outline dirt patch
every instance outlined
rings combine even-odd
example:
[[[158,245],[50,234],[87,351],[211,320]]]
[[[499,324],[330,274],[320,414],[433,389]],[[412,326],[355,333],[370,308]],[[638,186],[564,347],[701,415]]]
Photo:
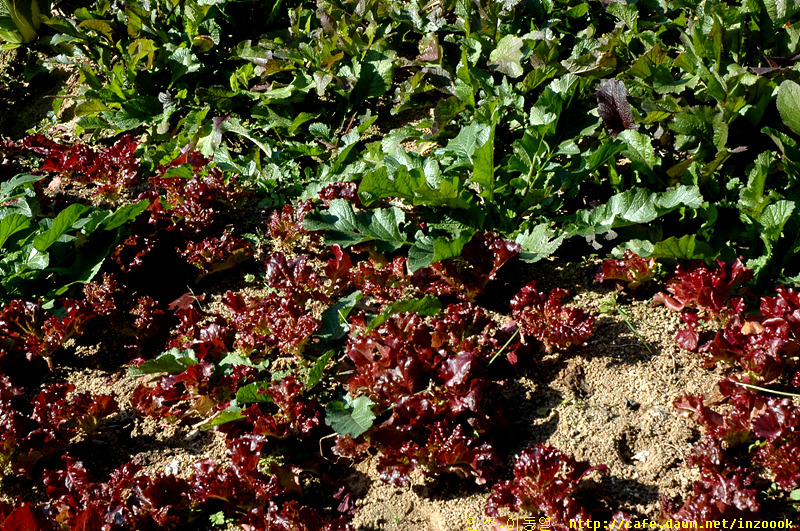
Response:
[[[54,101],[62,93],[67,95],[67,102],[58,106],[58,125],[49,128],[48,135],[51,139],[68,138],[74,134],[74,104],[69,100],[70,88],[77,84],[78,74],[69,68],[58,68],[48,71],[41,66],[41,59],[33,50],[26,48],[17,48],[0,52],[0,137],[8,137],[15,140],[23,137],[29,129],[37,127],[54,109]]]
[[[489,491],[488,487],[480,487],[468,481],[458,481],[453,478],[426,478],[417,473],[412,476],[413,483],[410,488],[397,488],[381,482],[378,478],[375,459],[370,459],[354,467],[358,473],[343,480],[356,492],[364,492],[358,503],[359,510],[352,522],[355,528],[361,531],[383,530],[388,531],[422,530],[435,531],[465,530],[469,528],[469,518],[482,517],[486,497]]]

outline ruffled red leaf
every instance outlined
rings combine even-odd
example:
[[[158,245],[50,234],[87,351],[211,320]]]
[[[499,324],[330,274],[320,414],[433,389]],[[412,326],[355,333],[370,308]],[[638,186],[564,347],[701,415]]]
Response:
[[[705,311],[710,317],[721,321],[741,309],[742,300],[734,298],[744,292],[744,284],[753,278],[753,271],[745,266],[738,259],[730,263],[717,261],[717,268],[713,270],[700,261],[691,261],[688,266],[679,265],[675,273],[665,286],[671,296],[661,293],[654,296],[655,301],[664,303],[670,310],[679,311],[687,308]]]
[[[535,288],[535,281],[525,286],[513,298],[511,302],[512,315],[524,335],[540,341],[548,352],[558,349],[564,349],[574,345],[583,345],[593,333],[594,316],[583,309],[564,307],[561,300],[568,295],[567,291],[559,288],[555,289],[546,297]]]
[[[325,299],[324,295],[321,290],[322,284],[318,277],[307,262],[309,256],[301,254],[291,260],[287,261],[283,253],[278,252],[270,256],[265,262],[266,268],[265,278],[267,285],[280,291],[289,296],[299,305],[304,305],[309,299]]]
[[[251,298],[246,302],[243,295],[227,292],[223,297],[223,302],[230,312],[230,323],[236,331],[235,348],[248,353],[255,351],[264,352],[274,348],[293,355],[300,355],[305,345],[319,326],[319,321],[302,309],[290,298],[271,294],[264,298]]]
[[[466,301],[472,302],[485,291],[487,284],[495,278],[499,268],[520,251],[521,247],[516,243],[499,239],[495,233],[476,233],[467,245],[463,247],[461,255],[458,259],[447,259],[416,271],[411,280],[412,284],[421,292],[439,295],[452,295]]]
[[[491,516],[498,516],[500,508],[505,507],[517,512],[525,510],[534,515],[548,517],[554,529],[567,529],[571,520],[591,518],[591,513],[583,505],[583,501],[576,496],[578,485],[582,478],[595,470],[605,472],[606,465],[591,466],[587,461],[577,461],[572,457],[546,445],[539,445],[524,449],[514,462],[514,480],[498,482],[487,502],[486,513]]]
[[[139,162],[135,155],[138,144],[131,135],[122,136],[113,146],[98,151],[84,143],[71,146],[64,146],[47,139],[41,135],[34,135],[23,140],[22,148],[29,152],[46,157],[40,170],[57,173],[62,176],[78,182],[86,182],[95,185],[94,195],[100,195],[115,198],[125,189],[130,188],[137,184],[139,179]]]
[[[596,276],[595,282],[605,282],[610,281],[621,287],[634,290],[651,281],[655,278],[657,271],[656,260],[652,258],[648,259],[641,258],[630,250],[624,252],[623,258],[618,260],[610,259],[605,260]]]
[[[308,232],[303,225],[305,216],[312,210],[313,206],[311,201],[299,202],[295,205],[289,204],[284,205],[280,211],[276,211],[271,214],[267,226],[267,233],[273,240],[277,240],[283,248],[288,249],[292,247],[296,242]]]
[[[225,229],[220,237],[212,236],[208,237],[198,242],[188,241],[185,249],[180,253],[188,262],[200,270],[200,278],[215,273],[233,268],[251,257],[253,253],[250,247],[250,242],[232,235]]]

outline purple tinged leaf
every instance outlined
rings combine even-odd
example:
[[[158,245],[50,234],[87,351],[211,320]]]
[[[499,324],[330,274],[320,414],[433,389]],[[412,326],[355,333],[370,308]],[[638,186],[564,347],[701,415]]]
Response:
[[[615,79],[603,81],[597,91],[596,95],[598,102],[598,113],[602,119],[607,130],[612,137],[616,137],[618,134],[627,129],[637,129],[630,106],[627,101],[627,92],[624,83]]]
[[[468,380],[472,372],[473,366],[475,359],[471,353],[467,352],[462,352],[455,357],[445,360],[442,365],[440,373],[446,380],[444,385],[448,387],[453,387],[461,385]]]
[[[682,349],[696,352],[698,348],[699,334],[695,330],[691,329],[679,330],[676,335],[676,340],[678,344]]]
[[[420,44],[420,53],[417,59],[417,62],[438,62],[441,58],[441,52],[436,34],[432,33],[425,37]]]

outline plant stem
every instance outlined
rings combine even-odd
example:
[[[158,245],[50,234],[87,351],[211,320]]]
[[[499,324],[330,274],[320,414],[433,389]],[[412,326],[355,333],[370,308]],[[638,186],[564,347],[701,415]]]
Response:
[[[517,329],[514,333],[506,342],[503,346],[491,359],[488,363],[487,365],[491,365],[494,361],[505,349],[518,334],[519,334],[520,330],[518,327]]]
[[[623,318],[627,326],[639,341],[641,343],[642,343],[651,355],[655,354],[649,345],[641,336],[638,332],[636,328],[630,320],[630,317],[626,310],[617,306],[616,310]]]
[[[733,381],[738,385],[748,388],[766,392],[789,397],[800,398],[800,394],[788,393],[774,390],[750,384],[739,382]]]

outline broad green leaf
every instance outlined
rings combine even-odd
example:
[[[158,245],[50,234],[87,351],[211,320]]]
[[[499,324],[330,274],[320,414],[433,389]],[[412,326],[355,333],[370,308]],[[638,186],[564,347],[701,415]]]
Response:
[[[413,200],[415,196],[415,190],[427,185],[427,181],[421,171],[415,169],[410,172],[403,166],[403,171],[397,171],[394,175],[390,176],[386,167],[382,166],[376,170],[366,173],[362,178],[358,191],[359,197],[364,205],[368,206],[377,200],[387,197],[393,197],[408,200]]]
[[[435,150],[435,154],[439,156],[446,156],[450,155],[455,156],[455,160],[450,166],[450,168],[466,166],[466,167],[473,166],[473,156],[476,150],[484,145],[489,141],[491,134],[491,129],[488,125],[479,123],[471,123],[460,130],[458,135],[449,141],[446,147]]]
[[[137,97],[122,103],[121,108],[118,112],[107,112],[103,114],[112,124],[122,131],[133,129],[147,123],[153,123],[159,121],[160,117],[164,111],[163,106],[156,97],[147,95]]]
[[[308,132],[315,137],[320,138],[329,142],[333,141],[331,134],[330,128],[328,125],[321,122],[316,122],[308,125]]]
[[[21,264],[23,268],[34,270],[45,270],[50,264],[50,258],[49,253],[37,250],[31,243],[23,248],[23,253],[25,257],[23,263]]]
[[[617,138],[622,140],[627,144],[627,148],[623,152],[631,161],[635,169],[648,175],[654,175],[654,168],[660,165],[660,159],[655,153],[651,142],[651,138],[634,130],[627,129],[619,134]]]
[[[253,363],[249,357],[234,352],[230,352],[225,355],[218,363],[219,366],[235,366],[242,365],[255,368],[259,370],[265,370],[269,365],[269,360],[264,360],[258,363]]]
[[[583,19],[588,14],[589,10],[589,5],[586,3],[581,3],[566,10],[564,13],[568,18]]]
[[[147,57],[147,62],[144,68],[148,69],[152,66],[155,54],[159,49],[151,39],[140,38],[135,40],[128,45],[128,54],[132,57],[131,62],[131,68],[135,68],[139,61],[145,57]]]
[[[774,142],[783,155],[788,159],[795,162],[800,162],[800,145],[792,138],[788,135],[782,132],[772,128],[764,127],[761,131],[769,136]]]
[[[758,222],[761,226],[760,236],[764,242],[768,252],[771,253],[775,243],[778,241],[785,225],[791,216],[795,208],[795,203],[792,201],[782,200],[766,206],[763,211],[757,219]]]
[[[313,75],[314,83],[315,88],[318,96],[323,96],[328,85],[333,81],[333,75],[319,71],[315,71]]]
[[[386,154],[391,154],[400,148],[401,144],[410,138],[419,139],[423,136],[424,132],[421,128],[423,126],[411,125],[410,124],[392,130],[381,139],[381,149]]]
[[[40,175],[20,174],[0,184],[0,204],[4,204],[10,200],[27,194],[25,190],[19,190],[22,188],[29,189],[31,186],[26,186],[28,183],[37,182],[43,179],[44,177]],[[34,192],[28,192],[32,194]]]
[[[472,157],[473,164],[472,181],[482,187],[481,195],[489,200],[493,200],[494,196],[494,141],[496,120],[499,120],[499,112],[495,109],[493,104],[491,113],[492,115],[492,123],[490,124],[488,137],[485,143],[476,149]]]
[[[521,246],[520,258],[528,263],[532,263],[548,257],[557,250],[560,246],[564,238],[563,234],[556,236],[555,231],[551,229],[549,223],[540,223],[533,228],[517,235],[515,242]]]
[[[793,201],[782,200],[767,206],[757,221],[769,230],[781,229],[793,212],[795,205]]]
[[[73,204],[68,207],[59,213],[53,221],[52,225],[47,231],[36,236],[33,241],[33,247],[39,251],[44,251],[70,230],[78,219],[89,210],[89,207],[79,204]]]
[[[2,49],[16,47],[22,44],[24,39],[22,35],[18,30],[17,26],[11,17],[0,11],[0,40],[10,44],[2,45]],[[35,39],[37,33],[33,32],[31,33],[32,39]]]
[[[209,87],[198,87],[195,91],[195,95],[200,102],[214,108],[229,111],[233,103],[231,99],[237,95],[236,92],[220,86],[213,86]]]
[[[430,179],[427,184],[415,190],[414,204],[421,205],[429,205],[435,207],[444,207],[452,209],[469,209],[474,206],[472,194],[465,190],[464,181],[456,176],[440,178],[435,185],[430,184]]]
[[[748,176],[748,181],[747,186],[740,189],[740,197],[738,203],[739,209],[754,211],[758,216],[770,202],[770,198],[765,193],[766,180],[771,167],[775,160],[774,152],[762,152],[757,158],[754,166]]]
[[[692,148],[701,143],[705,142],[713,146],[719,151],[726,146],[728,135],[728,126],[724,121],[722,113],[708,107],[693,107],[689,111],[678,113],[668,127],[679,134],[676,140],[676,149]]]
[[[7,215],[0,220],[0,250],[2,248],[9,237],[16,233],[29,227],[31,223],[29,218],[19,213],[12,213]]]
[[[656,258],[683,261],[697,259],[706,260],[716,257],[716,253],[709,245],[704,242],[697,240],[695,235],[685,235],[680,238],[672,237],[654,244],[646,240],[631,240],[625,243],[621,249],[629,249],[640,256],[648,258]],[[622,252],[618,247],[613,254],[621,256]]]
[[[394,58],[395,54],[393,51],[384,53],[374,50],[370,50],[366,55],[363,62],[360,63],[358,80],[351,94],[351,100],[360,104],[366,99],[380,96],[386,93],[391,85],[394,71]]]
[[[614,139],[607,139],[595,150],[589,151],[588,153],[584,152],[582,156],[582,164],[581,173],[585,175],[595,171],[615,156],[616,154],[624,149],[624,145]]]
[[[143,212],[149,207],[150,203],[149,199],[143,199],[141,201],[121,207],[102,221],[102,228],[105,230],[114,230],[129,222],[133,221]]]
[[[547,111],[546,109],[538,106],[532,106],[529,115],[529,124],[536,127],[541,131],[553,130],[558,120],[558,116],[556,113]],[[540,126],[552,126],[552,127],[543,128]]]
[[[555,79],[548,85],[548,89],[553,93],[566,97],[577,91],[579,89],[581,78],[573,73],[568,73]]]
[[[762,31],[767,35],[771,35],[777,32],[798,10],[799,6],[797,0],[760,0],[759,2],[768,16],[769,19],[767,24],[763,24]]]
[[[322,314],[320,327],[314,335],[318,337],[326,344],[341,338],[345,336],[349,330],[347,323],[347,317],[357,302],[363,298],[362,292],[358,290],[340,299],[326,310]]]
[[[325,240],[329,245],[338,244],[345,247],[369,241],[375,241],[378,252],[391,252],[396,250],[406,243],[405,237],[400,233],[400,225],[404,223],[405,217],[403,211],[395,207],[387,209],[378,209],[355,213],[351,204],[343,199],[335,199],[330,202],[328,211],[308,213],[303,224],[309,231],[325,230]]]
[[[72,266],[67,268],[62,268],[54,267],[50,270],[64,275],[64,283],[52,294],[59,296],[66,292],[71,285],[78,284],[85,284],[91,281],[97,274],[100,270],[106,258],[110,253],[116,244],[116,240],[111,240],[107,245],[99,248],[94,252],[87,254],[78,251],[78,258]]]
[[[451,237],[440,236],[435,238],[429,235],[424,235],[419,231],[415,237],[415,242],[409,251],[407,266],[412,273],[419,269],[449,258],[460,256],[462,249],[473,237],[475,231],[462,231]]]
[[[441,309],[441,303],[438,298],[432,295],[426,295],[424,298],[395,301],[386,305],[380,314],[368,320],[368,324],[365,332],[369,332],[378,327],[389,319],[394,314],[414,312],[419,315],[426,316],[435,316]]]
[[[591,50],[582,49],[584,53],[576,56],[575,52],[579,49],[573,48],[573,56],[560,63],[572,74],[580,74],[584,76],[591,75],[598,77],[603,77],[613,72],[617,65],[616,55],[609,50],[605,49],[595,42]]]
[[[82,28],[88,29],[94,31],[103,36],[109,41],[113,41],[113,30],[111,26],[106,21],[95,19],[91,19],[82,21],[77,27]]]
[[[726,101],[728,93],[725,83],[721,76],[714,70],[708,68],[701,61],[697,66],[697,70],[703,82],[705,83],[708,94],[721,103]]]
[[[92,233],[111,213],[103,210],[93,210],[86,213],[86,214],[73,224],[72,228],[77,231],[80,231],[87,235]]]
[[[469,204],[469,195],[462,190],[461,180],[456,177],[441,179],[437,186],[432,186],[428,179],[421,169],[415,168],[409,169],[402,165],[390,176],[385,165],[376,170],[363,175],[358,192],[362,203],[367,206],[379,199],[390,197],[404,199],[415,205],[445,206],[451,208],[467,208]]]
[[[353,437],[358,437],[368,430],[372,425],[375,419],[375,415],[370,408],[376,404],[365,396],[361,396],[353,400],[349,393],[344,398],[344,402],[338,401],[332,401],[326,405],[326,424],[332,427],[336,433]]]
[[[309,231],[326,230],[326,241],[329,245],[338,244],[346,247],[370,240],[369,235],[363,234],[360,230],[360,224],[352,207],[348,202],[342,199],[336,199],[331,202],[327,211],[309,213],[304,220],[304,227]]]
[[[237,405],[253,403],[261,403],[273,401],[267,394],[263,393],[264,390],[268,389],[272,386],[272,382],[253,382],[238,389],[236,393],[236,399]]]
[[[309,370],[305,382],[305,386],[307,390],[314,388],[322,379],[327,363],[335,356],[335,351],[329,350],[319,357],[314,364]]]
[[[680,238],[671,237],[655,244],[651,256],[657,258],[673,258],[680,261],[699,259],[707,260],[716,256],[715,252],[709,245],[704,242],[697,240],[695,235],[685,235]]]
[[[683,206],[691,208],[699,208],[703,202],[703,198],[698,188],[693,186],[679,186],[661,193],[653,193],[652,200],[655,207],[661,211],[668,211]],[[625,219],[639,223],[645,222],[625,214]]]
[[[436,106],[434,113],[434,117],[433,128],[437,130],[444,129],[448,125],[461,113],[467,108],[467,101],[455,96],[441,100]]]
[[[405,216],[402,210],[394,207],[388,209],[379,209],[367,212],[368,224],[363,228],[364,233],[368,235],[378,242],[377,247],[384,252],[391,252],[400,248],[403,244],[407,243],[404,236],[400,232],[399,227],[405,220]]]
[[[247,139],[260,148],[267,157],[271,157],[273,153],[273,149],[267,143],[265,140],[257,138],[254,132],[243,126],[238,118],[231,117],[220,124],[222,132],[231,132],[239,135]]]
[[[242,408],[237,405],[230,405],[229,407],[212,417],[208,423],[200,426],[201,429],[206,430],[211,429],[212,427],[245,418],[245,415],[241,412]]]
[[[455,5],[455,11],[458,23],[464,30],[468,38],[471,32],[473,8],[471,0],[456,0]]]
[[[636,4],[629,4],[613,2],[606,7],[608,12],[623,22],[631,31],[635,33],[637,32],[638,11]]]
[[[266,64],[274,54],[269,48],[257,45],[253,45],[252,41],[248,40],[239,42],[231,51],[231,56],[263,65],[267,68]]]
[[[52,17],[42,16],[42,22],[48,26],[54,29],[57,33],[66,35],[80,39],[84,39],[85,37],[84,33],[78,30],[74,21],[56,17]]]
[[[652,75],[657,71],[659,66],[666,61],[668,56],[666,51],[661,47],[661,44],[657,44],[648,51],[637,58],[628,70],[628,74],[642,79],[646,79]]]
[[[13,45],[32,42],[38,37],[37,32],[40,26],[43,13],[49,11],[49,4],[43,1],[41,5],[37,0],[5,0],[0,3],[0,38],[9,42]]]
[[[74,112],[76,116],[94,115],[101,112],[114,110],[98,99],[92,99],[80,103],[75,108]]]
[[[181,373],[189,367],[196,364],[198,361],[194,351],[190,349],[184,350],[173,348],[163,353],[157,357],[138,366],[131,366],[128,371],[129,376],[134,378],[150,374],[166,373],[171,374]]]
[[[703,198],[697,187],[687,186],[682,185],[674,189],[659,193],[640,188],[633,188],[612,196],[608,203],[599,206],[591,210],[580,210],[573,217],[576,223],[570,232],[574,235],[589,236],[606,232],[610,229],[627,225],[647,223],[679,207],[698,208],[703,202]]]
[[[496,48],[490,53],[488,66],[512,78],[516,78],[522,75],[523,69],[520,63],[523,57],[522,48],[524,43],[521,38],[513,35],[505,35],[497,44]]]
[[[777,106],[781,117],[784,123],[796,134],[800,135],[800,85],[790,80],[784,80],[779,87],[777,99]]]
[[[536,131],[526,131],[522,138],[514,141],[512,147],[514,153],[510,158],[507,168],[512,171],[516,171],[526,176],[535,174],[537,169],[538,162],[540,158],[549,148],[543,137],[543,133]],[[529,183],[535,187],[537,183]]]

